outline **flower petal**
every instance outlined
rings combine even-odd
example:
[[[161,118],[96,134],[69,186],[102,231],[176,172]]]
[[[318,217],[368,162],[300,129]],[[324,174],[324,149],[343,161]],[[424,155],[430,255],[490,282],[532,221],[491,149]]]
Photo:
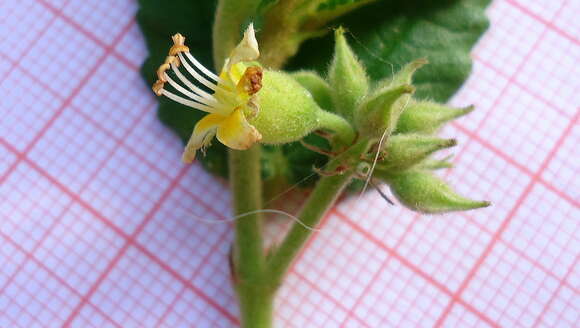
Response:
[[[262,138],[261,134],[251,125],[247,121],[241,109],[236,109],[234,112],[222,121],[217,130],[217,137],[219,141],[230,148],[235,149],[242,150],[250,148],[253,144]]]
[[[226,64],[226,70],[229,71],[231,67],[240,62],[245,61],[254,61],[259,57],[260,53],[258,48],[258,44],[255,36],[255,32],[252,24],[250,24],[244,33],[244,36],[242,40],[233,50]]]
[[[182,157],[182,161],[189,164],[195,159],[196,151],[201,148],[208,145],[213,137],[215,136],[217,127],[223,122],[226,117],[216,114],[208,114],[203,118],[196,124],[193,132],[185,148]]]

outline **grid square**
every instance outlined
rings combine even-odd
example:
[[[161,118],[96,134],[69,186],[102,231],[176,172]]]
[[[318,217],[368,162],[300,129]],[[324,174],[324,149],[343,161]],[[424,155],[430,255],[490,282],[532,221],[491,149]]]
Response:
[[[545,106],[532,97],[517,86],[511,85],[493,113],[485,123],[479,132],[479,136],[506,154],[518,154],[512,159],[531,171],[536,172],[554,146],[569,122],[566,118],[553,109],[546,111]]]
[[[536,15],[542,19],[548,21],[552,21],[562,6],[564,1],[556,1],[534,0],[507,0],[507,2],[521,10],[523,14],[528,15]]]
[[[137,71],[128,67],[113,56],[109,56],[99,67],[76,97],[72,100],[72,104],[93,121],[98,123],[102,128],[116,138],[126,137],[141,116],[151,114],[154,102],[153,93],[148,89]]]
[[[477,226],[467,214],[451,213],[446,215],[436,216],[424,216],[418,217],[410,230],[406,233],[400,246],[396,249],[400,254],[416,266],[452,291],[457,290],[491,239],[490,233]]]
[[[408,228],[417,219],[417,214],[401,206],[393,206],[387,203],[378,193],[374,188],[370,187],[363,198],[359,198],[359,194],[352,195],[338,203],[336,207],[340,213],[348,213],[350,219],[366,231],[389,247],[394,248],[405,234]],[[382,184],[377,186],[384,192],[388,194],[389,190],[388,185]]]
[[[239,312],[238,303],[234,291],[230,269],[229,259],[233,238],[231,231],[226,231],[227,235],[221,235],[219,241],[213,245],[211,251],[206,255],[198,269],[195,273],[192,279],[192,283],[207,296],[218,304],[225,311],[235,316],[239,316]]]
[[[46,6],[50,6],[50,7],[60,11],[65,4],[72,0],[37,0],[41,3]]]
[[[571,118],[578,112],[578,106],[570,106],[570,104],[580,104],[580,68],[577,64],[580,60],[580,47],[571,41],[552,31],[548,30],[541,42],[530,57],[521,71],[516,78],[519,83],[529,88],[530,92],[539,96],[546,100],[550,105],[545,111],[550,111],[556,108]],[[554,49],[560,49],[556,53]]]
[[[359,318],[364,318],[366,323],[371,327],[390,327],[433,326],[450,300],[448,296],[394,258],[390,258],[369,287],[361,302],[354,310]]]
[[[580,12],[580,3],[577,1],[566,1],[566,4],[564,8],[553,22],[556,27],[564,31],[568,31],[570,37],[573,38],[575,44],[578,45],[580,44],[580,22],[577,13]]]
[[[477,56],[486,62],[494,65],[501,71],[508,76],[512,76],[525,59],[525,58],[533,49],[534,45],[539,39],[541,35],[546,29],[545,25],[540,24],[534,19],[528,16],[522,14],[520,10],[506,1],[494,1],[488,12],[490,21],[491,29],[485,33],[479,43],[477,51]]]
[[[153,109],[150,106],[147,111],[140,114],[143,117],[139,117],[130,134],[123,140],[124,144],[145,161],[156,167],[170,178],[174,178],[181,170],[184,166],[181,160],[181,156],[183,145],[177,136],[172,133],[168,133],[167,128],[162,125]]]
[[[570,274],[567,279],[568,283],[575,289],[578,290],[580,289],[580,262],[576,261],[576,262]]]
[[[13,61],[8,59],[6,55],[0,53],[0,76],[4,77],[0,80],[0,84],[7,76],[9,71],[10,72],[15,66],[16,68],[16,63]]]
[[[8,240],[1,235],[0,236],[0,268],[3,268],[0,272],[0,295],[7,285],[10,281],[11,277],[16,274],[19,268],[27,259],[27,255],[14,246],[13,243]]]
[[[34,256],[56,275],[71,285],[81,293],[85,294],[111,261],[123,244],[123,239],[112,230],[79,205],[73,204],[69,210],[62,215],[58,223],[51,231],[35,252]]]
[[[502,239],[508,244],[524,253],[539,266],[546,268],[559,279],[563,279],[574,261],[580,247],[580,210],[541,185],[535,185],[533,189],[502,235]]]
[[[0,184],[0,231],[27,251],[32,251],[54,223],[59,220],[62,214],[71,203],[71,199],[59,189],[25,163],[20,163],[4,183]]]
[[[571,289],[566,286],[562,286],[546,310],[542,315],[539,326],[548,327],[572,328],[577,327],[580,320],[580,304],[578,301],[580,296],[578,292]]]
[[[229,190],[227,181],[213,175],[204,169],[198,161],[194,165],[190,165],[188,171],[184,176],[180,178],[178,183],[183,189],[191,191],[198,199],[206,204],[211,204],[214,210],[219,213],[231,213],[231,196]],[[180,146],[179,151],[181,152],[182,148]]]
[[[132,24],[128,31],[123,36],[115,47],[115,51],[121,56],[126,59],[132,64],[136,66],[140,66],[146,58],[148,53],[143,35],[138,25],[136,24]]]
[[[476,315],[468,310],[460,304],[454,304],[452,309],[444,322],[443,321],[442,327],[448,328],[455,327],[459,328],[463,327],[476,328],[491,328],[491,326],[482,320]]]
[[[208,267],[207,256],[224,256],[224,265],[227,270],[227,254],[222,254],[221,247],[219,252],[215,250],[218,244],[226,245],[227,250],[231,244],[231,235],[226,233],[231,229],[227,223],[220,223],[216,220],[229,216],[229,213],[218,213],[212,207],[200,201],[196,196],[178,186],[172,191],[159,210],[147,224],[137,238],[138,243],[142,245],[158,257],[165,263],[188,279],[193,278],[194,273],[200,270],[199,266]],[[198,217],[205,220],[216,219],[214,224],[198,221]]]
[[[118,147],[111,157],[81,193],[81,197],[89,203],[104,216],[109,219],[117,226],[130,235],[152,209],[170,183],[169,179],[161,175],[156,168],[152,167],[127,151],[124,147]]]
[[[9,76],[0,83],[0,92],[2,95],[2,118],[0,121],[0,136],[20,151],[24,150],[60,108],[63,102],[53,94],[44,89],[35,79],[25,74],[17,67],[11,71]]]
[[[302,277],[318,287],[321,292],[338,301],[347,308],[351,308],[363,294],[366,288],[387,258],[386,251],[355,230],[346,222],[347,218],[331,213],[327,223],[322,226],[322,231],[313,237],[308,247],[296,263],[293,269]]]
[[[55,92],[64,97],[69,96],[73,91],[94,67],[98,60],[104,53],[103,49],[69,25],[65,23],[60,19],[56,19],[54,23],[49,26],[44,37],[39,39],[25,56],[20,61],[26,64],[26,70]]]
[[[21,0],[17,1],[1,1],[0,6],[0,43],[2,46],[2,54],[16,61],[20,61],[20,58],[27,53],[33,43],[38,40],[47,28],[54,20],[54,15],[48,11],[36,1],[30,0]],[[26,26],[25,30],[22,26]]]
[[[306,282],[295,274],[290,274],[286,279],[275,301],[275,318],[274,322],[276,327],[292,327],[296,328],[307,327],[339,327],[342,322],[346,320],[348,314],[345,307],[336,300],[333,300],[329,295],[319,291],[311,284]]]
[[[455,166],[444,180],[454,187],[457,193],[471,198],[491,201],[492,205],[487,208],[462,213],[483,230],[493,232],[497,230],[505,218],[515,205],[516,201],[532,179],[482,144],[477,140],[472,139],[468,144],[460,144],[458,154],[453,160]],[[454,134],[459,141],[468,139],[461,131],[452,126],[445,129],[445,133]]]
[[[137,5],[136,1],[126,0],[86,0],[84,1],[69,1],[63,10],[63,13],[85,29],[96,36],[100,40],[110,46],[113,41],[121,32],[123,27],[132,20],[137,10]]]
[[[154,327],[173,300],[177,297],[177,293],[184,287],[181,283],[146,256],[131,246],[100,285],[90,299],[90,303],[109,315],[111,320],[123,327]]]
[[[209,328],[232,327],[233,323],[219,311],[204,301],[205,300],[191,291],[186,289],[173,306],[171,310],[158,326],[161,327],[190,327]]]
[[[558,149],[542,175],[543,179],[563,193],[568,195],[575,201],[580,202],[580,178],[577,176],[580,171],[580,149],[577,144],[580,140],[580,126],[577,124],[571,128],[572,130]]]
[[[79,193],[100,168],[104,162],[112,153],[117,143],[91,123],[77,113],[75,109],[69,107],[63,112],[35,145],[29,154],[30,159],[42,166],[49,174],[75,193]]]
[[[0,326],[5,327],[20,327],[24,328],[45,326],[48,324],[55,327],[62,325],[80,299],[76,294],[60,281],[56,279],[47,271],[32,261],[27,261],[20,272],[15,276],[13,280],[0,295]]]
[[[546,305],[558,286],[558,280],[547,274],[532,263],[520,257],[502,242],[498,242],[477,272],[463,294],[463,298],[470,304],[496,322],[501,326],[510,327],[516,326],[531,327]]]
[[[497,102],[508,82],[508,80],[491,66],[477,57],[477,47],[476,52],[473,69],[468,79],[452,99],[450,103],[458,108],[474,105],[476,109],[468,115],[455,121],[476,134],[479,127],[484,120],[493,112]]]
[[[362,321],[356,318],[356,317],[351,316],[349,317],[348,317],[346,322],[342,325],[339,327],[349,328],[370,327],[367,325]]]
[[[110,328],[119,327],[115,323],[110,320],[106,315],[99,312],[93,305],[87,304],[82,307],[77,316],[75,316],[73,321],[71,322],[70,327],[77,328]]]
[[[0,143],[0,177],[7,173],[8,169],[12,166],[17,159],[17,155],[12,152]]]

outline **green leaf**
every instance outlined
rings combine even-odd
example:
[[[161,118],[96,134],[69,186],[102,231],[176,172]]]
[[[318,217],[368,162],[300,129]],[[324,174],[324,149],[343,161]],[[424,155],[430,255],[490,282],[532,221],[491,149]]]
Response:
[[[407,63],[419,58],[426,58],[430,62],[414,75],[414,84],[417,88],[416,97],[421,98],[429,98],[444,103],[458,89],[468,76],[471,68],[471,60],[468,52],[488,26],[488,21],[484,14],[484,10],[491,0],[441,0],[437,1],[427,0],[385,0],[364,7],[333,22],[333,24],[344,26],[354,37],[354,41],[350,42],[358,57],[365,65],[370,78],[375,81],[389,77]],[[290,68],[315,69],[321,72],[325,71],[332,52],[332,36],[328,35],[323,39],[315,39],[304,43],[296,57],[290,63]]]

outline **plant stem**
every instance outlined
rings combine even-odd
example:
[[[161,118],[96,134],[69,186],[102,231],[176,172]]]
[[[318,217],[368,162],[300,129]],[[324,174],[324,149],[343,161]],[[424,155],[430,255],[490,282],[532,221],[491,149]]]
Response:
[[[262,197],[261,193],[260,172],[260,146],[256,145],[246,151],[229,150],[229,161],[231,188],[233,195],[233,204],[234,214],[238,215],[256,210],[261,208],[261,201]],[[264,267],[264,259],[262,241],[262,228],[261,215],[257,213],[246,215],[235,221],[235,238],[234,257],[236,273],[236,278],[244,281],[249,280],[253,277],[261,274]]]
[[[240,304],[241,320],[241,327],[248,328],[268,328],[272,327],[273,317],[274,292],[269,286],[250,284],[238,284],[237,289]]]
[[[350,181],[355,171],[356,167],[352,167],[343,173],[331,176],[327,176],[320,179],[315,188],[304,205],[298,217],[304,224],[310,227],[316,227],[319,222],[333,204],[344,188]],[[267,264],[267,278],[271,280],[273,285],[277,287],[281,284],[284,276],[291,264],[310,236],[313,231],[304,227],[296,222],[294,222],[290,230],[280,245],[273,254]],[[360,156],[368,150],[369,141],[363,140],[354,145],[344,153],[340,155],[328,166],[327,170],[331,171],[342,165],[356,163]]]
[[[232,268],[233,278],[240,303],[242,327],[269,327],[271,319],[273,292],[264,277],[264,271],[265,261],[263,248],[262,225],[262,218],[260,214],[254,213],[241,217],[235,221],[235,241],[232,256]],[[255,145],[246,151],[229,150],[229,159],[230,176],[234,214],[238,215],[261,209],[261,202],[262,198],[260,172],[260,145]]]

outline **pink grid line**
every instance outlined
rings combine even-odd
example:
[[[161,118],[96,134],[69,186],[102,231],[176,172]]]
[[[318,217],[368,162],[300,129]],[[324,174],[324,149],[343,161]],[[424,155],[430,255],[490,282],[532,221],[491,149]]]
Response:
[[[0,256],[8,265],[0,291],[0,304],[8,300],[17,304],[25,319],[10,319],[0,308],[0,325],[30,325],[36,313],[32,306],[46,301],[40,296],[54,293],[54,283],[73,295],[68,304],[43,314],[52,316],[48,322],[54,324],[62,320],[66,326],[224,326],[237,324],[237,314],[230,287],[223,284],[228,278],[226,253],[231,235],[229,229],[210,229],[204,237],[190,245],[206,249],[188,270],[186,264],[189,251],[178,253],[178,246],[155,244],[156,231],[168,223],[174,226],[166,232],[170,237],[179,227],[189,229],[195,238],[195,227],[185,228],[183,221],[174,219],[177,213],[160,209],[174,197],[181,197],[197,205],[193,212],[218,218],[226,216],[229,203],[225,187],[195,167],[194,172],[165,158],[167,153],[177,160],[179,155],[179,142],[148,117],[153,105],[148,89],[144,97],[126,98],[132,92],[131,81],[121,90],[115,84],[125,68],[136,73],[142,56],[135,47],[127,57],[118,50],[121,44],[131,44],[135,3],[130,1],[74,4],[52,0],[30,0],[26,4],[46,8],[49,19],[26,48],[41,54],[54,32],[65,29],[79,33],[81,40],[98,51],[89,55],[85,72],[71,81],[66,79],[76,59],[55,76],[57,84],[50,83],[34,69],[6,54],[9,50],[0,47],[0,58],[9,64],[2,86],[16,79],[14,72],[22,73],[36,93],[45,92],[60,105],[20,149],[10,135],[0,134],[0,150],[3,156],[0,179],[0,197],[13,197],[6,182],[17,174],[37,176],[68,200],[30,245],[21,244],[19,235],[0,234],[0,243],[6,241],[16,255]],[[541,33],[513,70],[507,70],[499,61],[491,63],[476,50],[476,62],[507,81],[474,127],[459,122],[453,128],[469,141],[462,143],[456,162],[469,155],[474,141],[528,178],[518,198],[495,227],[478,219],[456,227],[458,236],[444,241],[448,246],[474,253],[473,247],[462,245],[470,228],[491,236],[483,251],[475,253],[476,261],[467,267],[465,261],[459,261],[453,270],[469,270],[457,288],[437,272],[453,262],[453,258],[416,258],[422,244],[429,244],[420,218],[400,210],[402,227],[384,223],[379,230],[388,235],[388,241],[381,240],[370,224],[355,218],[361,214],[359,205],[334,209],[321,225],[331,232],[340,224],[355,231],[333,246],[321,234],[312,239],[290,272],[289,282],[298,290],[283,290],[278,306],[295,312],[282,312],[278,320],[284,326],[296,326],[299,321],[322,327],[368,327],[407,324],[437,320],[438,325],[487,326],[496,327],[516,322],[523,326],[554,325],[554,315],[572,327],[580,312],[569,293],[578,297],[578,252],[572,262],[560,261],[551,266],[548,246],[533,246],[546,257],[533,257],[505,237],[505,231],[525,232],[511,224],[523,209],[530,212],[529,196],[541,186],[570,206],[569,219],[578,214],[579,201],[564,184],[551,182],[543,173],[557,161],[574,171],[580,168],[556,155],[575,136],[572,132],[578,125],[579,108],[572,93],[557,101],[550,101],[552,95],[525,83],[524,68],[547,41],[547,31],[569,41],[571,49],[578,49],[578,39],[562,27],[559,17],[573,6],[563,0],[552,16],[546,16],[514,0],[495,1],[490,11],[495,18],[509,5],[512,18],[527,17]],[[516,156],[526,154],[518,149],[513,153],[497,146],[481,134],[499,127],[495,117],[505,100],[519,97],[512,85],[552,109],[557,117],[566,117],[566,128],[553,139],[553,143],[533,145],[538,156],[538,167],[531,169]],[[130,202],[141,197],[130,181],[135,161],[142,163],[138,177],[157,176],[149,188],[159,189],[149,195],[142,217],[135,208],[132,220],[115,214],[87,192],[106,170],[112,178],[127,182],[110,191],[133,190],[123,196]],[[66,129],[96,133],[94,143],[84,152],[110,144],[87,177],[75,187],[75,166],[83,168],[83,161],[54,157],[47,161],[48,148],[69,152],[72,146],[57,140]],[[488,301],[472,298],[472,289],[482,284],[493,285],[501,281],[517,288],[524,288],[509,281],[517,274],[538,288],[532,292],[541,309],[517,314],[496,306],[505,299],[510,303],[510,311],[516,311],[521,301],[517,295],[498,290]],[[105,255],[95,255],[105,262],[104,268],[94,267],[93,275],[80,275],[85,264],[79,258],[81,248],[90,254],[99,254],[98,244],[106,240],[103,229],[108,229],[120,243],[107,260]],[[487,269],[501,246],[533,269],[504,278],[501,271]],[[357,260],[368,251],[366,245],[375,245],[387,257],[376,263]],[[580,243],[576,229],[565,245],[549,249],[563,255]],[[309,257],[327,259],[328,266],[317,270],[321,280],[313,279]],[[21,279],[29,279],[31,286],[42,286],[38,279],[53,281],[51,287],[40,287],[38,295],[27,293]],[[130,274],[133,269],[144,273],[127,279],[132,291],[113,282],[118,275]],[[86,104],[95,94],[98,84],[115,86],[113,94],[105,88],[97,101],[89,108]],[[157,285],[173,292],[160,293],[142,279],[152,275],[163,277]],[[376,202],[365,200],[374,216],[393,211]],[[398,284],[403,284],[396,306],[382,310]],[[538,240],[556,237],[539,230],[529,232]],[[527,124],[544,135],[537,121],[526,122],[525,118],[514,124]],[[72,234],[71,245],[55,246],[68,232]],[[40,203],[23,212],[33,219]],[[372,316],[363,315],[370,301],[374,310]],[[485,49],[490,40],[485,37],[477,49]],[[99,75],[100,70],[115,67],[109,75]],[[117,117],[115,112],[134,114],[128,124],[127,115]],[[118,110],[107,115],[104,103]],[[407,272],[404,281],[395,277],[399,272]],[[563,220],[556,218],[555,227],[562,229]],[[69,250],[67,256],[60,255],[59,246]],[[374,287],[383,285],[387,289],[377,294]],[[420,300],[430,300],[434,306],[426,307]],[[509,41],[513,47],[527,40]],[[544,6],[540,0],[534,0],[535,8]],[[147,316],[135,316],[140,311],[149,311]],[[179,254],[184,257],[177,262],[171,258]],[[13,203],[16,209],[22,203],[0,198]],[[35,234],[23,225],[23,233]],[[92,248],[86,242],[97,237]],[[55,260],[63,262],[59,270],[55,266]],[[120,310],[111,311],[105,307],[112,305]],[[25,126],[27,116],[18,116]],[[79,218],[78,222],[72,221],[66,215]],[[360,237],[371,243],[356,242]],[[501,21],[491,28],[502,28]],[[504,256],[501,261],[516,261]],[[339,260],[352,264],[343,267]],[[486,88],[472,82],[474,88]],[[102,23],[119,21],[120,25]],[[150,139],[150,133],[161,140]]]

